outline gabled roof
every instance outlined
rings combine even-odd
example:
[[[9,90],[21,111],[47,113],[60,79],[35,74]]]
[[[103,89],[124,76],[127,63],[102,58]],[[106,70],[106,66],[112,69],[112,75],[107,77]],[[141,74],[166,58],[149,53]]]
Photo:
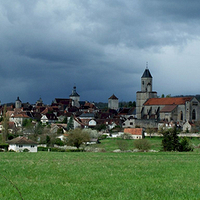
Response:
[[[143,104],[147,106],[148,105],[184,105],[187,101],[191,101],[193,97],[171,97],[169,98],[152,98],[147,100],[147,101]]]
[[[152,78],[152,76],[148,68],[146,68],[142,76],[142,78]]]
[[[26,138],[27,137],[18,137],[16,138],[15,138],[11,140],[7,141],[7,143],[12,144],[36,144],[38,143],[34,141]]]
[[[113,99],[118,100],[118,99],[114,94],[108,99]]]

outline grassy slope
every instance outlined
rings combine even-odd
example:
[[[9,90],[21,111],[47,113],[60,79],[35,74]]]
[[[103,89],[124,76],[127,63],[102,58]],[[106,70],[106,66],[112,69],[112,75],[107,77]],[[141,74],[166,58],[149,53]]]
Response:
[[[117,140],[120,140],[118,139],[104,139],[106,140],[101,140],[101,144],[96,145],[93,147],[104,148],[107,152],[112,151],[119,148],[117,144]],[[151,145],[151,149],[159,151],[162,149],[161,142],[162,144],[162,138],[160,137],[153,137],[151,138],[147,137],[146,139],[150,141]],[[198,138],[194,138],[190,140],[191,144],[194,144],[196,147],[199,143],[200,145],[200,140]],[[134,149],[133,141],[135,140],[127,140],[128,149],[132,150],[133,149]]]
[[[200,199],[200,185],[199,181],[200,173],[200,156],[198,152],[184,153],[167,153],[163,152],[155,153],[67,153],[40,152],[36,153],[0,153],[1,162],[0,167],[0,173],[8,179],[12,181],[19,189],[24,199],[43,199],[102,199],[123,199],[171,199]],[[0,180],[0,199],[20,199],[19,195],[11,183],[6,180],[1,175]]]

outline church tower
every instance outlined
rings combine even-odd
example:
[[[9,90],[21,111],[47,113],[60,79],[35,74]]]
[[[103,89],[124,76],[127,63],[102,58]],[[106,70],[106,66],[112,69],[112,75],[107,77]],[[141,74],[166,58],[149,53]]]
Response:
[[[17,99],[15,102],[15,108],[21,108],[22,104],[21,100],[20,100],[18,96]]]
[[[117,110],[119,107],[119,101],[117,97],[113,94],[108,100],[108,108],[111,109]]]
[[[76,91],[76,86],[74,86],[72,92],[71,96],[70,94],[70,99],[72,99],[72,106],[80,107],[79,100],[80,102],[80,96]]]
[[[144,72],[141,78],[141,91],[138,91],[136,94],[136,108],[137,118],[140,119],[142,118],[143,104],[150,98],[157,98],[157,92],[152,91],[152,80],[153,78],[148,68],[149,67],[147,67]]]

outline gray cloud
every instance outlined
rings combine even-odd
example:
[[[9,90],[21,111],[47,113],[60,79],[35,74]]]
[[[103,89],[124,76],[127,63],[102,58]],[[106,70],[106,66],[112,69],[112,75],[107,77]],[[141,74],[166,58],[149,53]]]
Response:
[[[193,94],[198,93],[198,86],[194,79],[198,73],[198,49],[200,28],[199,23],[200,17],[199,10],[200,4],[197,0],[192,2],[188,0],[180,1],[161,1],[157,0],[147,1],[142,0],[132,1],[128,0],[120,1],[96,1],[68,0],[50,1],[38,0],[30,2],[20,0],[10,1],[0,1],[0,67],[1,71],[0,76],[1,83],[0,98],[2,102],[14,101],[18,95],[24,101],[34,102],[41,96],[46,103],[50,103],[55,97],[68,97],[74,84],[76,84],[78,92],[81,96],[81,100],[106,101],[114,92],[120,100],[135,100],[135,92],[140,89],[140,78],[145,68],[146,61],[150,62],[149,67],[154,77],[154,87],[159,93],[185,94],[191,91]],[[186,76],[190,69],[190,77]],[[170,77],[171,82],[166,81]],[[186,83],[185,78],[190,79]]]

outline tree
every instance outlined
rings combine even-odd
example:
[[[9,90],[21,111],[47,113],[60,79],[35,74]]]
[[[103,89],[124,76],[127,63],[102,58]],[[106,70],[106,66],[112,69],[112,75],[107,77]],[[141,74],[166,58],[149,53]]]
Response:
[[[147,133],[150,134],[150,139],[153,132],[154,133],[155,130],[153,128],[149,128],[149,126],[146,130]]]
[[[129,144],[127,140],[122,139],[118,139],[116,142],[117,145],[120,150],[123,151],[128,150],[129,146]]]
[[[69,130],[74,128],[73,120],[73,116],[71,116],[67,125],[67,129],[69,132]]]
[[[3,115],[3,122],[2,137],[2,143],[6,143],[5,142],[7,139],[9,133],[8,128],[9,130],[9,119],[6,115],[7,109],[6,105],[4,106]]]
[[[179,151],[180,145],[178,136],[177,132],[177,128],[175,126],[173,129],[169,129],[165,130],[162,131],[163,137],[162,144],[164,152],[165,151]]]
[[[141,151],[148,151],[151,147],[151,145],[149,141],[145,139],[137,139],[139,140],[134,140],[134,144],[135,148],[139,149]]]
[[[190,144],[189,139],[185,137],[181,139],[178,137],[177,128],[175,127],[172,129],[164,130],[162,131],[163,137],[162,144],[164,152],[165,151],[193,151],[193,147]]]
[[[51,139],[49,135],[46,135],[46,141],[47,147],[49,147],[51,142]]]
[[[90,137],[88,133],[83,131],[80,129],[73,129],[75,130],[71,130],[69,133],[69,135],[67,139],[67,145],[74,146],[78,148],[78,150],[80,146],[85,142],[89,141],[90,139]]]

